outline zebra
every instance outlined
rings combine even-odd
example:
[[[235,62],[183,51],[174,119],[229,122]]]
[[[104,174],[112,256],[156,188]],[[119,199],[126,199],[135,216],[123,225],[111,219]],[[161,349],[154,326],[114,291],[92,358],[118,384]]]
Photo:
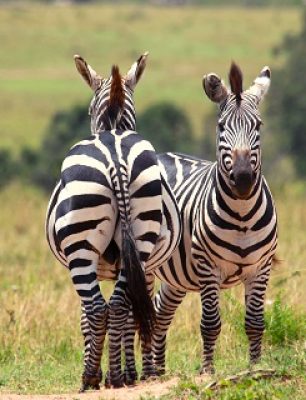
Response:
[[[216,128],[217,140],[217,161],[212,162],[176,153],[166,153],[158,156],[168,182],[173,190],[181,213],[182,233],[180,244],[168,261],[153,272],[162,282],[161,287],[154,300],[156,313],[156,323],[153,335],[153,344],[155,364],[160,373],[165,373],[165,357],[166,335],[176,310],[188,291],[200,292],[202,311],[200,327],[203,344],[202,365],[200,373],[214,374],[213,356],[216,341],[221,329],[221,322],[219,312],[219,290],[229,288],[242,282],[245,288],[245,329],[249,342],[249,353],[251,365],[257,362],[261,355],[261,342],[264,329],[264,299],[277,244],[277,220],[274,202],[267,183],[261,172],[261,159],[260,128],[262,123],[258,108],[260,102],[267,92],[270,84],[271,73],[269,67],[264,67],[249,90],[243,91],[242,85],[243,79],[242,72],[236,64],[232,63],[229,74],[230,91],[217,75],[212,73],[203,77],[203,88],[209,99],[219,105],[218,123]]]
[[[109,79],[103,79],[81,56],[75,55],[75,63],[78,71],[94,93],[89,109],[91,120],[91,136],[75,144],[69,151],[63,162],[60,179],[50,198],[46,219],[46,234],[49,245],[56,258],[69,270],[73,284],[81,300],[82,311],[81,322],[85,351],[81,392],[91,387],[98,389],[103,377],[100,365],[106,331],[109,330],[109,369],[108,384],[118,388],[124,384],[121,372],[121,338],[131,309],[143,343],[143,355],[147,375],[154,372],[151,349],[151,336],[155,315],[152,300],[153,290],[150,271],[167,260],[179,242],[181,226],[179,212],[172,192],[162,175],[154,148],[135,131],[136,121],[133,94],[135,87],[144,71],[148,53],[144,53],[132,66],[124,78],[120,74],[118,66],[113,65]],[[99,280],[110,279],[117,281],[108,305],[100,291]]]

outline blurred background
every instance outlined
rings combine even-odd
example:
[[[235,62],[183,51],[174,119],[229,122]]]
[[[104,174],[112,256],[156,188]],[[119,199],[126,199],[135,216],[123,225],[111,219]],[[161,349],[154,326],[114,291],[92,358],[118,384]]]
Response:
[[[278,317],[285,323],[281,338],[267,336],[267,346],[289,342],[302,344],[306,334],[300,325],[305,319],[306,215],[306,9],[303,0],[146,0],[124,1],[46,0],[20,1],[2,0],[0,4],[0,324],[2,328],[0,335],[0,389],[21,392],[44,392],[68,390],[78,383],[81,369],[82,347],[78,323],[79,316],[78,301],[67,274],[51,255],[44,237],[44,217],[51,190],[59,175],[61,163],[71,145],[90,134],[88,108],[92,94],[75,69],[73,54],[81,54],[103,77],[108,77],[112,64],[118,64],[122,73],[126,73],[133,62],[145,51],[150,51],[146,72],[135,90],[137,130],[153,143],[158,151],[178,151],[215,160],[215,131],[217,108],[204,95],[201,81],[204,74],[214,71],[225,80],[232,60],[239,64],[244,74],[244,89],[248,88],[264,65],[269,65],[272,71],[272,86],[261,108],[263,121],[262,138],[264,172],[273,190],[279,215],[280,235],[279,258],[283,260],[273,273],[268,295],[272,322],[276,322],[273,304],[285,312]],[[199,301],[197,296],[190,296],[176,323],[184,328],[173,331],[174,344],[188,335],[195,334],[195,342],[182,353],[170,359],[170,369],[195,370],[200,358],[199,319]],[[243,335],[242,324],[231,325],[229,315],[242,313],[241,292],[224,294],[225,322],[223,345],[239,346],[231,336]],[[291,339],[285,335],[290,322],[299,326]],[[196,318],[185,310],[196,309]],[[107,292],[112,287],[104,284]]]

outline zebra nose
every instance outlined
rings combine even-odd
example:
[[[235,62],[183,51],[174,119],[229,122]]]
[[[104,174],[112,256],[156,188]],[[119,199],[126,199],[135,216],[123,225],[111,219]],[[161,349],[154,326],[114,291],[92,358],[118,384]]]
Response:
[[[234,172],[233,175],[234,186],[239,195],[243,197],[249,194],[253,185],[253,174],[251,170],[241,170]]]
[[[236,193],[240,197],[246,197],[250,192],[254,183],[255,179],[255,174],[253,171],[252,166],[250,162],[250,157],[246,154],[236,154],[235,161],[230,175],[230,179],[232,183]]]

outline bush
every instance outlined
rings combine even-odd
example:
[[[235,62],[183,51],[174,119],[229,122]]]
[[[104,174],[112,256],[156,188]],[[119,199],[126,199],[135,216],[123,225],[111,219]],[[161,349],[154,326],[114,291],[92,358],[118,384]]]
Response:
[[[22,153],[23,164],[28,166],[29,176],[32,181],[39,186],[48,191],[52,189],[59,178],[61,165],[70,147],[77,142],[90,136],[90,120],[88,114],[88,106],[78,105],[67,111],[56,113],[50,123],[38,152],[33,151],[25,148]]]
[[[13,159],[11,153],[6,149],[1,149],[0,152],[0,167],[1,165],[0,174],[0,187],[4,186],[6,184],[12,179],[16,176],[18,175],[18,168],[16,163]]]
[[[306,324],[306,314],[300,314],[291,307],[285,304],[282,300],[280,294],[278,294],[272,306],[266,310],[265,314],[266,332],[265,336],[269,342],[273,345],[282,345],[289,343],[299,340],[306,336],[305,328]]]
[[[137,120],[137,131],[141,133],[145,138],[151,141],[157,152],[175,151],[193,155],[196,151],[195,139],[193,138],[191,125],[187,116],[180,108],[169,103],[165,102],[154,105],[144,111]]]

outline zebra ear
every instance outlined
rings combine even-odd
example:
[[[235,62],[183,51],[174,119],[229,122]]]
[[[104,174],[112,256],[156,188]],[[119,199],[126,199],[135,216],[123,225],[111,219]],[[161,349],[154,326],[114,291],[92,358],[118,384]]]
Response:
[[[265,66],[260,73],[253,83],[253,85],[249,88],[248,92],[256,96],[258,100],[258,103],[262,100],[268,91],[271,81],[271,72],[269,67]]]
[[[229,92],[223,81],[219,78],[219,76],[213,73],[211,73],[207,75],[204,75],[202,82],[203,88],[208,98],[212,101],[217,103],[221,103],[228,96]]]
[[[126,85],[131,89],[134,90],[135,87],[142,75],[146,66],[146,61],[149,53],[145,52],[144,54],[140,56],[136,62],[132,65],[125,78]]]
[[[75,64],[78,71],[86,82],[91,88],[92,90],[96,91],[101,85],[102,79],[93,69],[82,57],[78,55],[74,55]]]

